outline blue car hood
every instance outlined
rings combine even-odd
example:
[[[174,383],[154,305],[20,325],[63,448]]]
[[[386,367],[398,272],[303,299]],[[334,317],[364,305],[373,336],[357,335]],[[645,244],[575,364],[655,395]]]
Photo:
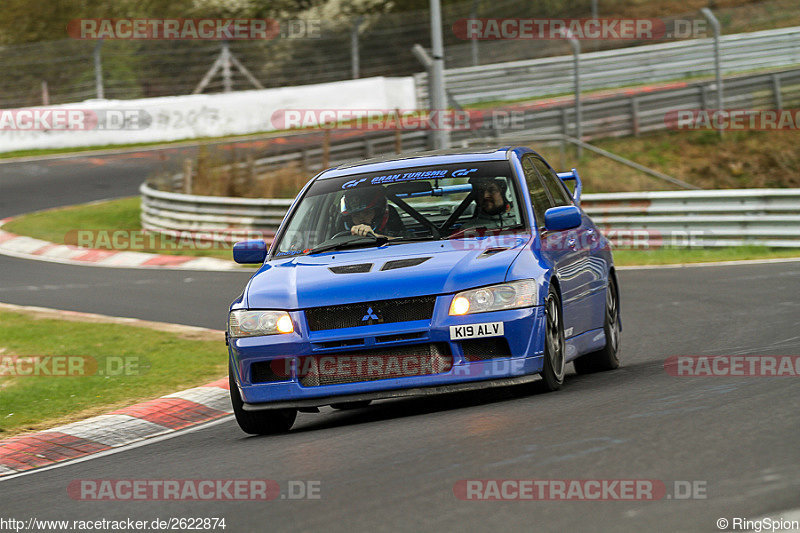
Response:
[[[502,237],[502,244],[496,246],[481,238],[440,241],[426,241],[350,250],[343,250],[316,255],[273,260],[267,263],[254,275],[246,290],[246,306],[255,309],[294,309],[408,297],[443,294],[504,281],[508,269],[529,239],[529,235],[506,236]],[[430,257],[419,265],[380,271],[387,261]],[[350,273],[335,273],[328,267],[339,267],[372,263],[370,272]]]

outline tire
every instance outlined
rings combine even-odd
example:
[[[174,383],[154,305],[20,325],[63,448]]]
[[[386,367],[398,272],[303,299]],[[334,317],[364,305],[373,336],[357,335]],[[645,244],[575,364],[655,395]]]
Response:
[[[600,350],[583,355],[574,361],[574,367],[577,374],[586,374],[615,369],[619,367],[618,353],[620,337],[619,298],[615,279],[610,276],[606,294],[606,299],[604,325],[604,331],[606,339],[606,345]]]
[[[551,284],[545,304],[545,344],[543,369],[540,375],[547,391],[556,391],[563,385],[565,371],[565,338],[562,309],[559,295],[556,289]]]
[[[258,411],[251,412],[243,410],[243,401],[239,393],[238,387],[233,376],[233,368],[229,367],[229,383],[231,400],[236,420],[241,429],[246,433],[256,435],[268,435],[288,432],[295,420],[297,415],[297,410],[293,409],[289,409]]]
[[[364,400],[362,401],[345,402],[341,403],[331,404],[331,407],[338,410],[347,410],[358,409],[366,407],[371,404],[371,400]]]

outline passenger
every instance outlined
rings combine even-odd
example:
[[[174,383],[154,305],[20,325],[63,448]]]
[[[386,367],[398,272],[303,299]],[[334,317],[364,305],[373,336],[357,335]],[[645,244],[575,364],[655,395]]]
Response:
[[[476,203],[475,214],[471,219],[467,219],[457,231],[480,228],[485,228],[489,230],[498,229],[517,225],[516,215],[512,208],[512,205],[506,197],[507,183],[504,178],[473,178],[469,180],[473,188],[473,193]]]
[[[371,234],[377,237],[401,237],[405,232],[405,228],[396,210],[388,204],[382,186],[368,188],[348,190],[341,200],[341,213],[343,217],[345,226],[354,235],[366,236]]]

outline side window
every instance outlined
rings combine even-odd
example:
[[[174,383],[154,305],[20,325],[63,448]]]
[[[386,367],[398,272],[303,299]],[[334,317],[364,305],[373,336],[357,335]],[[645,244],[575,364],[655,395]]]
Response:
[[[533,205],[533,209],[538,229],[544,228],[544,213],[551,206],[550,201],[538,173],[533,166],[531,157],[523,158],[522,165],[528,189]]]
[[[573,205],[565,188],[555,172],[551,169],[540,159],[532,157],[528,158],[539,172],[548,191],[553,201],[553,206],[558,206]]]

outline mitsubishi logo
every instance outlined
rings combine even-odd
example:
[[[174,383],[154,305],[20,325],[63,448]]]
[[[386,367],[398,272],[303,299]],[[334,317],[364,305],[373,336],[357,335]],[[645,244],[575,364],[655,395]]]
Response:
[[[374,312],[372,308],[373,307],[368,307],[367,312],[367,313],[362,319],[362,321],[369,321],[371,325],[373,319],[374,320],[379,320],[379,318]]]

